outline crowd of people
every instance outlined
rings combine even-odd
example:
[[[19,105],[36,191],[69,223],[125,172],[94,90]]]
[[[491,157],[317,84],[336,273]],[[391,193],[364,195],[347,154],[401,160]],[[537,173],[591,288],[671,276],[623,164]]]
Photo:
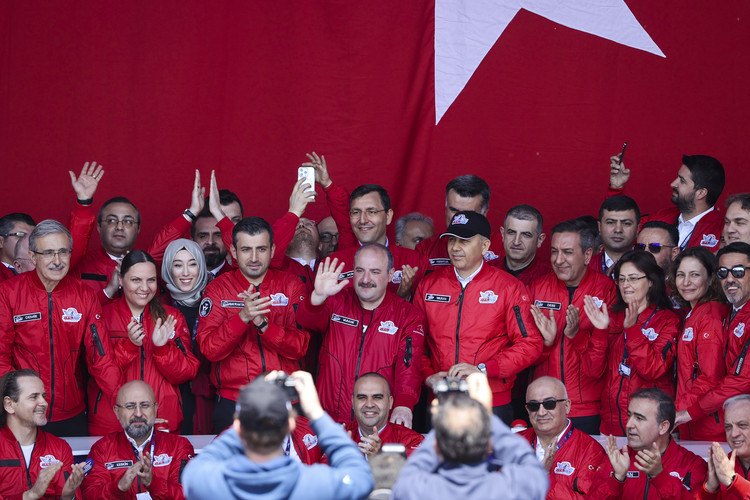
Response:
[[[292,187],[288,211],[272,222],[246,214],[239,196],[219,187],[214,172],[207,187],[196,170],[189,206],[162,229],[149,245],[137,241],[142,215],[126,197],[109,198],[96,213],[94,199],[104,168],[91,162],[69,177],[77,200],[66,225],[52,218],[37,223],[29,214],[11,213],[0,218],[0,365],[3,407],[0,411],[0,446],[11,459],[0,461],[0,496],[26,498],[184,498],[365,498],[375,487],[369,467],[396,442],[407,461],[392,489],[393,498],[489,496],[500,489],[512,498],[741,498],[750,491],[746,464],[750,466],[750,374],[745,364],[750,338],[745,336],[750,285],[750,194],[731,194],[724,209],[716,205],[725,187],[724,166],[709,155],[682,156],[669,207],[646,216],[624,189],[631,175],[619,155],[610,158],[610,186],[597,215],[555,222],[547,239],[540,210],[525,204],[513,206],[496,232],[486,218],[491,187],[476,175],[461,175],[445,188],[445,232],[435,232],[433,220],[413,212],[395,221],[395,243],[386,235],[395,213],[385,188],[367,183],[350,192],[331,180],[325,158],[312,152],[301,166],[314,168],[317,190],[324,195],[332,216],[316,223],[303,215],[319,193],[302,178]],[[85,463],[76,464],[64,437],[99,436]],[[221,434],[196,457],[186,434]],[[713,441],[705,461],[679,445],[683,440]],[[521,420],[528,429],[515,436],[507,427]],[[102,247],[87,250],[96,228]],[[734,451],[728,456],[717,442],[725,440]],[[589,435],[609,435],[604,447]],[[550,258],[537,254],[549,240]],[[618,450],[616,437],[625,437],[628,445]],[[281,385],[279,373],[295,374]]]

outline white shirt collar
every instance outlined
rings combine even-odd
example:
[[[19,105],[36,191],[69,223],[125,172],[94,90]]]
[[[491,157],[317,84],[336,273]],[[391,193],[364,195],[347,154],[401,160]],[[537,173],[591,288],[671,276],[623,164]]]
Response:
[[[152,427],[151,431],[147,439],[139,446],[137,445],[135,440],[129,436],[127,432],[125,432],[126,437],[133,447],[138,451],[139,455],[143,453],[144,447],[150,442],[153,437],[154,428]],[[152,459],[153,461],[153,456]]]
[[[714,210],[714,207],[712,207],[707,210],[701,213],[686,221],[684,219],[682,214],[679,215],[678,219],[678,223],[682,224],[684,223],[688,223],[694,225],[696,225],[699,220],[705,216],[705,215]]]
[[[301,265],[315,269],[315,267],[316,259],[314,258],[308,263],[307,261],[301,258],[295,257],[291,257],[291,259],[301,264]]]
[[[544,459],[546,451],[542,446],[541,441],[537,435],[535,450],[536,456],[541,463]],[[571,426],[571,421],[567,418],[567,425],[560,434],[556,437],[555,442],[557,444],[565,433]]]
[[[482,261],[479,267],[476,271],[466,278],[462,278],[454,266],[454,271],[458,280],[464,289],[481,270],[484,264],[484,261]]]
[[[212,270],[207,271],[215,276],[213,277],[215,277],[220,270],[226,265],[226,260],[223,260],[221,264],[219,266]]]
[[[615,264],[614,260],[607,254],[605,250],[603,250],[603,253],[602,258],[605,265],[608,270],[611,267]]]

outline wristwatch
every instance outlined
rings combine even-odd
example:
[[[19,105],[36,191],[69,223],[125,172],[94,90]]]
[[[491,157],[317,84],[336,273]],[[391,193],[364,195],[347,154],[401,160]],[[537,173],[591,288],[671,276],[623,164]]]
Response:
[[[263,321],[260,325],[256,325],[256,327],[259,331],[260,334],[264,333],[263,330],[267,327],[269,323],[267,318],[265,316],[263,320]]]
[[[481,373],[482,372],[485,376],[487,375],[487,371],[486,366],[484,363],[481,363],[477,365],[477,367]]]

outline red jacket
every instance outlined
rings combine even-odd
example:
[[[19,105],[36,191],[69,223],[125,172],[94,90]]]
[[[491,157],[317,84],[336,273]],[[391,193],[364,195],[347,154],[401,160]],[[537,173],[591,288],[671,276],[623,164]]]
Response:
[[[727,305],[714,301],[704,303],[700,303],[688,314],[677,344],[677,387],[675,403],[677,411],[693,409],[692,420],[679,428],[681,440],[722,441],[725,435],[720,411],[705,415],[696,404],[700,397],[712,390],[726,374],[724,355],[726,343],[726,334],[723,328],[723,322],[728,310]]]
[[[49,295],[35,272],[28,272],[0,284],[0,374],[12,369],[31,368],[38,372],[50,396],[48,420],[54,422],[70,418],[83,412],[85,408],[85,389],[82,383],[84,379],[81,368],[84,360],[89,372],[107,392],[115,393],[120,384],[121,374],[110,349],[110,341],[107,329],[101,318],[101,308],[93,291],[79,281],[68,276],[61,281]],[[95,339],[92,328],[97,331]]]
[[[704,487],[700,487],[697,492],[696,498],[702,500],[742,500],[750,498],[750,482],[748,479],[748,471],[744,470],[743,466],[738,457],[735,463],[735,479],[728,488],[722,485],[715,493],[709,493]]]
[[[604,460],[598,474],[598,484],[590,498],[595,500],[606,499],[662,499],[666,500],[691,499],[697,494],[706,478],[707,470],[707,464],[705,460],[677,444],[672,438],[662,456],[663,471],[653,478],[649,479],[645,473],[639,471],[635,465],[637,452],[629,447],[630,467],[624,482],[620,482],[614,477],[609,460]]]
[[[152,460],[153,479],[149,487],[145,487],[137,477],[128,492],[121,492],[116,485],[127,469],[138,460],[133,446],[126,436],[125,432],[121,430],[108,434],[93,444],[88,457],[94,461],[93,467],[84,480],[81,487],[85,499],[135,499],[138,493],[149,492],[153,500],[173,500],[184,499],[180,478],[180,474],[187,463],[195,454],[192,444],[187,438],[165,432],[153,430],[154,450]],[[151,441],[143,446],[143,451],[151,452]]]
[[[532,262],[517,275],[508,269],[505,257],[499,258],[489,261],[490,265],[507,272],[521,281],[526,287],[530,288],[533,281],[553,271],[549,259],[540,258],[537,256]]]
[[[237,295],[252,286],[239,269],[217,277],[207,286],[199,311],[200,318],[197,337],[201,352],[211,363],[211,381],[217,388],[219,396],[236,401],[240,388],[254,379],[258,374],[273,370],[283,370],[290,373],[299,369],[299,359],[306,353],[310,333],[298,327],[295,318],[295,310],[304,298],[304,285],[295,277],[287,273],[270,269],[257,289],[264,298],[270,295],[273,299],[268,316],[269,326],[263,335],[252,325],[245,324],[238,315],[244,303]]]
[[[592,256],[589,262],[588,267],[589,270],[603,274],[608,275],[607,271],[606,264],[604,264],[604,250]]]
[[[557,451],[555,452],[553,466],[549,473],[550,486],[546,498],[550,500],[567,499],[586,499],[589,494],[596,489],[595,478],[600,465],[604,460],[608,460],[604,448],[594,439],[587,434],[574,428],[569,423],[557,445]],[[535,447],[537,438],[533,428],[529,428],[518,434],[528,440],[532,447]]]
[[[303,284],[306,291],[306,295],[308,295],[314,290],[315,270],[311,266],[302,264],[294,259],[284,256],[281,270],[297,276]]]
[[[750,392],[750,370],[747,355],[750,348],[750,307],[746,304],[739,311],[731,322],[725,321],[725,333],[727,342],[724,355],[726,374],[713,389],[702,396],[688,411],[691,415],[703,413],[710,414],[720,410],[724,402],[729,398],[736,395]]]
[[[317,386],[323,408],[338,422],[347,422],[353,418],[351,401],[355,382],[361,374],[372,372],[380,373],[390,382],[395,406],[405,406],[412,409],[419,399],[421,384],[421,365],[424,342],[424,316],[421,311],[411,304],[390,292],[386,292],[382,303],[372,311],[363,309],[353,289],[348,288],[330,297],[321,306],[313,306],[308,297],[297,310],[297,322],[305,329],[323,332],[323,343],[320,354]]]
[[[6,426],[0,430],[0,477],[0,497],[9,500],[21,500],[25,491],[31,489],[36,481],[42,469],[57,461],[63,462],[63,467],[56,473],[42,498],[47,499],[60,499],[67,476],[71,473],[71,467],[73,463],[73,456],[71,448],[67,442],[38,428],[37,434],[28,469],[21,448],[15,437],[9,428]],[[80,490],[76,492],[76,498],[82,498]]]
[[[182,401],[178,385],[195,378],[200,361],[193,354],[190,333],[185,323],[184,317],[176,308],[164,305],[167,315],[174,316],[177,321],[174,338],[170,339],[164,346],[156,347],[151,340],[155,324],[148,305],[143,314],[143,325],[145,332],[145,338],[142,346],[137,346],[129,339],[127,327],[133,315],[124,297],[103,308],[102,315],[109,331],[116,360],[124,374],[123,381],[142,380],[149,384],[154,391],[158,407],[158,417],[168,420],[170,432],[178,431],[183,418]],[[88,397],[89,403],[89,434],[94,435],[104,435],[122,428],[109,403],[101,405],[102,401],[114,400],[116,394],[104,394],[94,382],[89,385]]]
[[[543,341],[531,315],[529,293],[522,283],[508,274],[490,266],[484,265],[463,290],[452,266],[429,274],[418,287],[414,299],[414,304],[425,313],[427,324],[425,358],[423,369],[423,379],[441,371],[446,371],[458,363],[465,362],[475,365],[485,363],[493,396],[493,406],[509,404],[511,389],[516,376],[520,371],[534,363],[542,351]]]
[[[631,394],[644,387],[658,387],[674,398],[673,369],[676,337],[678,333],[680,321],[676,314],[669,310],[659,310],[649,306],[639,316],[634,325],[627,329],[623,328],[624,312],[614,313],[610,311],[610,321],[609,336],[595,335],[593,345],[588,357],[593,373],[600,372],[604,377],[604,385],[601,396],[601,434],[626,436],[627,412]],[[623,364],[630,368],[630,376],[623,374]]]
[[[533,300],[548,315],[550,310],[554,310],[558,333],[553,346],[545,346],[542,354],[533,369],[533,377],[550,376],[560,379],[565,385],[572,403],[570,417],[599,415],[603,378],[600,373],[592,373],[586,357],[592,346],[595,330],[584,310],[584,296],[589,295],[611,306],[615,301],[616,292],[613,281],[604,275],[587,270],[573,295],[572,304],[579,309],[580,315],[579,331],[573,339],[567,338],[563,333],[566,322],[566,310],[570,303],[568,290],[564,283],[552,272],[533,282],[530,289]],[[605,335],[606,331],[599,334]]]
[[[416,449],[420,446],[424,439],[423,435],[404,426],[399,424],[387,423],[379,434],[382,444],[393,443],[401,444],[405,445],[407,457]],[[358,444],[361,440],[359,425],[356,421],[350,421],[345,424],[345,429],[351,434],[352,440]]]
[[[16,275],[13,270],[2,263],[0,263],[0,283],[9,279]]]
[[[430,265],[429,270],[436,271],[446,266],[451,266],[450,257],[447,248],[448,238],[440,238],[440,233],[423,240],[416,246],[415,250],[420,254],[428,258]],[[502,268],[499,264],[503,260],[504,250],[501,237],[497,233],[493,233],[490,240],[491,242],[490,248],[484,256],[485,262],[498,262],[498,267],[505,271],[503,264]]]
[[[296,427],[291,436],[293,446],[302,463],[309,465],[317,463],[328,463],[319,444],[318,436],[315,433],[309,423],[309,419],[298,415],[296,418]]]

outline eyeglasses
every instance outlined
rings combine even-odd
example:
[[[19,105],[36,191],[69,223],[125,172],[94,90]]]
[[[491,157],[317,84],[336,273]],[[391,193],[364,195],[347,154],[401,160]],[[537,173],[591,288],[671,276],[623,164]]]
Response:
[[[105,224],[109,226],[115,227],[121,223],[123,224],[123,227],[132,227],[138,224],[135,219],[127,218],[119,219],[115,217],[108,217],[100,222]]]
[[[339,236],[338,232],[334,234],[325,232],[327,233],[321,233],[319,237],[320,241],[325,242],[333,241],[334,240],[338,240]]]
[[[657,243],[651,243],[647,245],[642,243],[636,243],[634,246],[635,250],[640,251],[644,251],[648,249],[649,252],[653,254],[659,254],[662,248],[673,248],[677,245],[664,245]]]
[[[51,260],[58,256],[62,259],[67,257],[71,255],[72,250],[68,248],[63,248],[56,251],[50,249],[42,251],[43,252],[32,251],[34,254],[39,255],[46,260]]]
[[[733,277],[740,279],[744,277],[746,272],[746,269],[750,269],[750,267],[740,265],[732,267],[731,269],[725,267],[719,267],[716,273],[718,278],[723,280],[727,278],[730,272]]]
[[[9,237],[14,236],[20,239],[26,236],[29,233],[23,232],[13,232],[15,233],[11,233],[1,234],[0,236],[5,237]]]
[[[619,277],[618,281],[620,285],[629,284],[634,284],[639,280],[643,279],[648,277],[645,274],[644,276],[636,277]]]
[[[541,402],[535,401],[531,401],[524,403],[529,412],[535,412],[539,411],[541,405],[547,410],[554,410],[559,402],[564,402],[568,399],[546,399]]]
[[[128,410],[129,411],[135,411],[138,406],[141,410],[146,411],[150,409],[155,403],[145,401],[140,403],[130,402],[123,405],[115,404],[116,407]]]
[[[358,209],[353,209],[349,211],[350,218],[355,219],[359,218],[363,213],[368,217],[375,217],[378,213],[387,211],[384,209],[379,210],[371,209],[362,210]]]

